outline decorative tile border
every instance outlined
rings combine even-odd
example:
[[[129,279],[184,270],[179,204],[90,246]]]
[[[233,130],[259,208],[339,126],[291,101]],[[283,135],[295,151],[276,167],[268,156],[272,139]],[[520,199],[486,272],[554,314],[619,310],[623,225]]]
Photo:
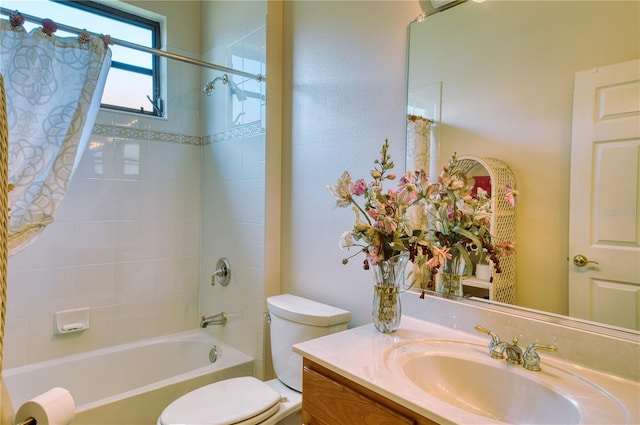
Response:
[[[211,136],[207,136],[208,140],[208,143],[213,143],[236,138],[242,138],[261,134],[265,133],[265,129],[261,125],[261,121],[258,120],[253,122],[238,126],[236,126],[222,132],[216,133]]]
[[[161,142],[194,145],[205,145],[229,139],[240,138],[262,134],[266,131],[261,125],[261,121],[257,121],[234,127],[225,131],[206,136],[191,136],[182,134],[135,128],[113,125],[95,124],[91,134],[131,140],[144,140],[154,142]]]

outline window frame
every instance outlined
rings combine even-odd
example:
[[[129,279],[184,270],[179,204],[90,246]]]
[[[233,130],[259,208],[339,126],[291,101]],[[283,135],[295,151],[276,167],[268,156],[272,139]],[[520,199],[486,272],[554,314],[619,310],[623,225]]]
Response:
[[[91,13],[150,30],[152,35],[152,49],[161,49],[161,23],[136,14],[118,9],[104,4],[89,0],[50,0],[50,1],[82,10],[88,13]],[[154,107],[149,111],[117,105],[101,103],[101,108],[151,116],[164,117],[164,110],[161,97],[161,71],[160,56],[152,54],[151,68],[146,68],[124,62],[116,61],[112,59],[111,63],[111,67],[125,71],[145,75],[150,75],[152,78],[152,98]]]

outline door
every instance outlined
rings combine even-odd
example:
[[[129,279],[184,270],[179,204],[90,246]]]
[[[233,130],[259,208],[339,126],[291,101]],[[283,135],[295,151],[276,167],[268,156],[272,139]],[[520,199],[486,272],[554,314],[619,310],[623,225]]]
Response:
[[[609,66],[578,72],[575,77],[571,159],[569,268],[569,312],[571,316],[628,328],[640,330],[640,59]]]

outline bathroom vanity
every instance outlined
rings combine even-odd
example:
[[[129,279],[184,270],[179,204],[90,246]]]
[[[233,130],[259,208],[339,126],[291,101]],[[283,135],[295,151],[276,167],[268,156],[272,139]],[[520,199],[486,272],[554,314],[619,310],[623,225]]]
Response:
[[[473,326],[464,332],[410,316],[403,316],[399,331],[389,334],[380,333],[371,325],[360,326],[332,335],[296,344],[293,351],[303,356],[304,363],[302,416],[304,425],[323,424],[335,425],[361,423],[424,424],[550,423],[559,421],[566,424],[597,423],[640,423],[640,383],[637,378],[622,377],[567,360],[556,353],[539,352],[541,371],[527,370],[521,365],[490,357],[488,346],[492,338],[474,331]],[[546,341],[528,341],[529,335],[520,334],[523,353],[529,343]],[[559,344],[558,351],[579,347],[572,343]],[[513,335],[501,334],[501,339],[511,344]]]
[[[416,425],[421,424],[429,425],[437,423],[422,416],[398,403],[383,396],[311,360],[304,358],[303,363],[303,398],[302,417],[304,425],[322,424],[359,423],[380,423]]]

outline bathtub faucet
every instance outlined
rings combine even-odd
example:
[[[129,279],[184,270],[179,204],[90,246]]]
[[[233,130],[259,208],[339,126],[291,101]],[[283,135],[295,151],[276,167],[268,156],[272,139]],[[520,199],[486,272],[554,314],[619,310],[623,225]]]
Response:
[[[209,324],[216,325],[222,325],[226,324],[227,320],[227,316],[225,312],[223,312],[218,314],[207,317],[203,315],[201,319],[201,325],[200,323],[201,328],[206,328]]]

